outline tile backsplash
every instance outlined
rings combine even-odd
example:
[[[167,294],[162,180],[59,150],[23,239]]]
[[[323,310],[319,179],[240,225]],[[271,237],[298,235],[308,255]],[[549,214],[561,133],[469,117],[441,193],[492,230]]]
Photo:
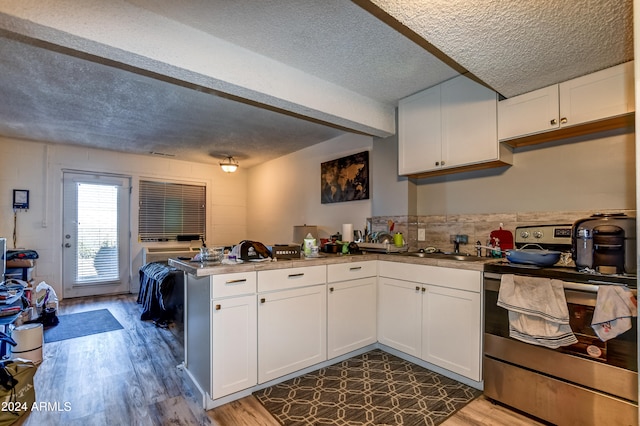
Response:
[[[475,254],[475,242],[480,241],[483,245],[487,243],[491,231],[499,229],[501,224],[504,229],[514,232],[517,226],[522,226],[540,224],[572,224],[579,219],[588,217],[595,213],[624,213],[632,217],[636,217],[636,210],[594,210],[592,211],[581,211],[506,213],[476,214],[444,215],[414,216],[378,216],[367,219],[371,224],[372,231],[388,231],[389,220],[393,222],[394,226],[393,232],[402,232],[410,250],[415,250],[428,247],[435,247],[443,251],[451,251],[454,245],[450,241],[450,235],[468,235],[468,244],[460,244],[460,252]],[[418,231],[421,228],[425,230],[425,241],[418,241]]]

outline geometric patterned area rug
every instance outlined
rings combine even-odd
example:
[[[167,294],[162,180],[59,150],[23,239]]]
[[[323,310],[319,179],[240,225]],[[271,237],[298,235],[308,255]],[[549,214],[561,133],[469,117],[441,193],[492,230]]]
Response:
[[[111,313],[108,309],[101,309],[58,316],[59,322],[56,326],[48,327],[44,330],[44,342],[47,343],[80,337],[116,330],[123,329],[123,327]]]
[[[438,425],[483,392],[379,350],[374,350],[361,355],[256,392],[254,395],[281,424],[286,426],[303,425]]]

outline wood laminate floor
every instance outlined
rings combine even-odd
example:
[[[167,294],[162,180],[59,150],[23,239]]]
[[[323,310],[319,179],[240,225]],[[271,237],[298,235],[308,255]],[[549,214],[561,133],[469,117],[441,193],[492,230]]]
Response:
[[[33,412],[16,424],[32,426],[66,425],[208,425],[231,426],[278,426],[277,422],[254,397],[250,396],[206,412],[199,406],[193,393],[178,366],[183,360],[182,336],[179,328],[163,329],[139,319],[141,311],[134,295],[118,296],[66,299],[60,303],[59,314],[63,314],[108,308],[125,329],[45,344],[43,361],[36,374],[34,381],[38,403],[47,403],[46,409]],[[443,426],[476,425],[537,425],[541,424],[480,397],[465,407],[445,422]]]

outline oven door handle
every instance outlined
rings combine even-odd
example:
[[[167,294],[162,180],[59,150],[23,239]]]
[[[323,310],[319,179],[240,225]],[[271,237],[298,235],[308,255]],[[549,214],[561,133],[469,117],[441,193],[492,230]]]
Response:
[[[587,283],[580,283],[563,281],[563,288],[566,290],[574,290],[593,293],[597,293],[600,285],[616,285],[625,286],[624,284],[608,282],[606,281],[590,279]],[[489,281],[484,281],[485,289],[491,291],[498,291],[500,286],[500,282],[502,275],[497,273],[485,272],[484,275],[485,280],[491,280]],[[637,289],[630,289],[633,295],[637,297]]]

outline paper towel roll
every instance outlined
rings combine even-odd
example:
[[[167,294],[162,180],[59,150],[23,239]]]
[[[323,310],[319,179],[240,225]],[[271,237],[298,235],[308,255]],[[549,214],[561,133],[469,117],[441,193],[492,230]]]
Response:
[[[342,227],[342,241],[347,242],[352,242],[354,234],[353,233],[353,224],[343,224]]]

